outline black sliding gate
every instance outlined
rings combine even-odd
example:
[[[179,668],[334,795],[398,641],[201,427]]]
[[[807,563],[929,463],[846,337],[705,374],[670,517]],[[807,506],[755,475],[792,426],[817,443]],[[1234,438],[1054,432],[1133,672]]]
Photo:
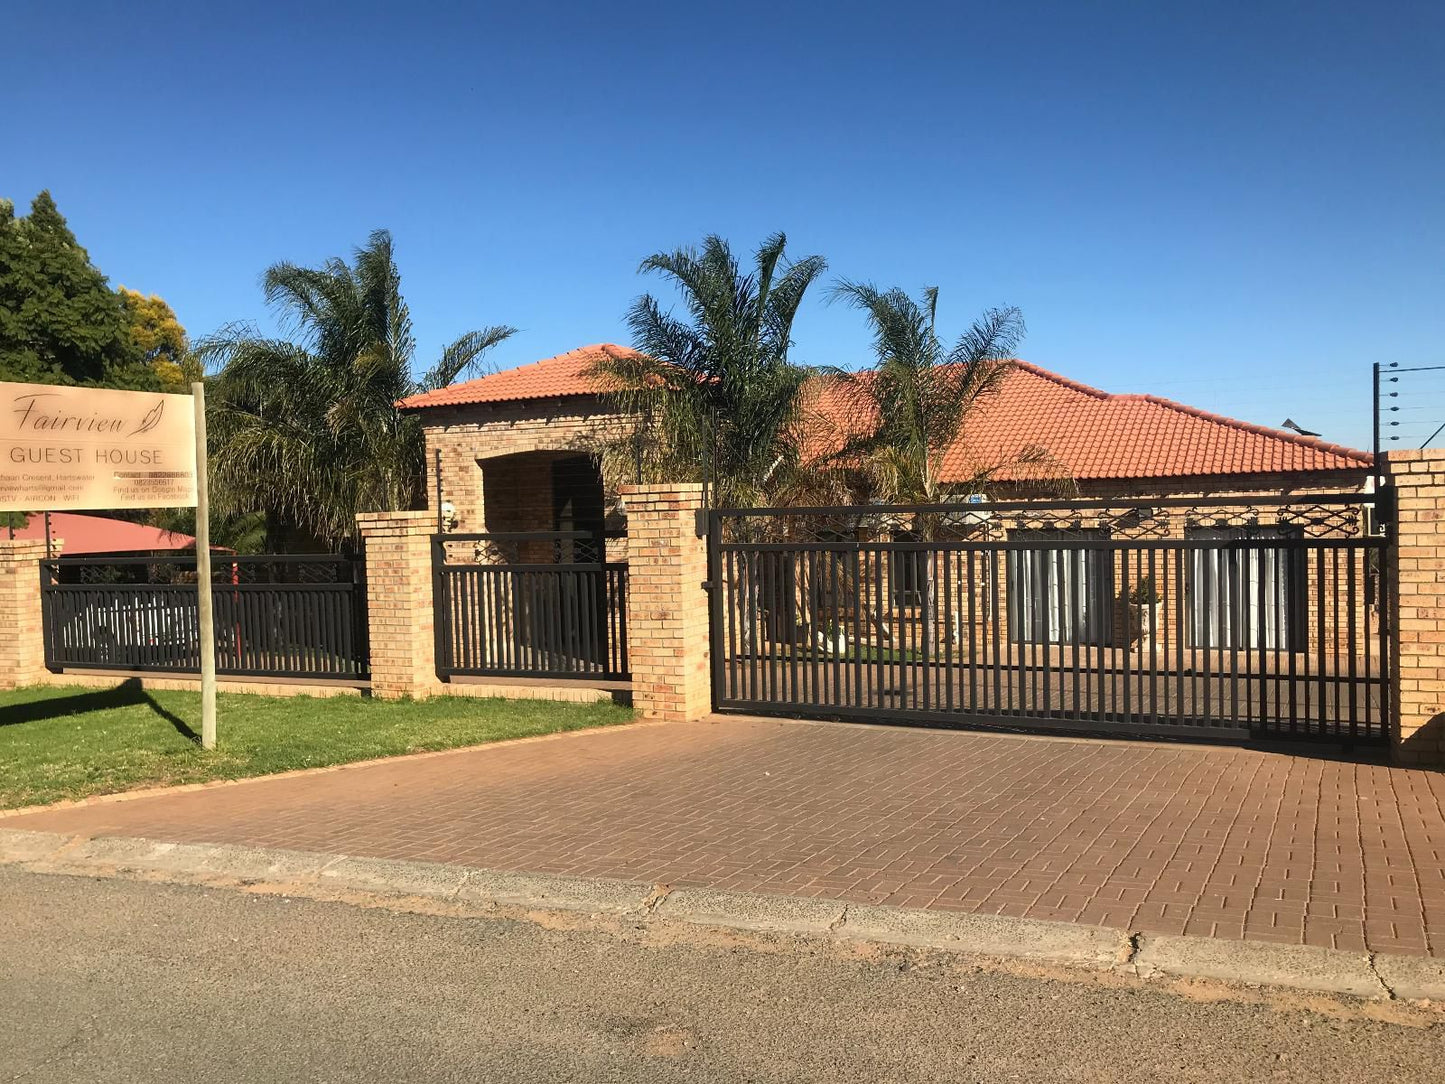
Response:
[[[714,511],[709,521],[714,701],[718,709],[878,721],[1224,739],[1296,738],[1365,743],[1385,741],[1389,706],[1384,537],[1373,533],[1369,497],[1319,496],[1294,501],[1007,502],[890,508],[875,507]]]
[[[627,564],[607,559],[607,539],[624,536],[625,532],[569,531],[526,531],[436,535],[433,540],[433,560],[437,670],[440,677],[518,676],[628,680],[626,632]]]

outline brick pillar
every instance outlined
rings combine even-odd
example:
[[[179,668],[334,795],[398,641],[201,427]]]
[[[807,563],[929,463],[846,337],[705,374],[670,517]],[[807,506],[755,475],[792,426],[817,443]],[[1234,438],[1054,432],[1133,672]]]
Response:
[[[702,488],[699,483],[622,486],[628,517],[628,650],[635,707],[643,717],[666,720],[695,720],[711,712],[708,597],[702,583],[707,577],[707,540],[697,537],[696,514],[702,506]]]
[[[371,684],[372,694],[378,698],[425,697],[437,691],[440,684],[435,671],[434,618],[430,543],[437,526],[434,512],[427,511],[362,513],[356,517],[365,545]]]
[[[41,539],[0,539],[0,689],[12,689],[39,683],[45,677],[39,562],[45,555],[45,542]]]
[[[1395,493],[1396,513],[1395,542],[1384,558],[1391,577],[1389,621],[1394,691],[1392,737],[1394,758],[1401,764],[1445,765],[1445,535],[1441,529],[1445,516],[1445,448],[1389,452],[1386,467]]]

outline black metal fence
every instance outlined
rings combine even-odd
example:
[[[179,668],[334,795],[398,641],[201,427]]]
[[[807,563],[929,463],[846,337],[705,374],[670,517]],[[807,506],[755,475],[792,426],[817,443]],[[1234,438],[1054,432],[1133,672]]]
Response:
[[[608,540],[625,537],[624,532],[532,531],[439,535],[433,540],[433,559],[437,671],[444,680],[462,676],[520,676],[627,680],[628,676],[626,614],[627,564],[607,559]]]
[[[219,675],[361,680],[369,674],[364,563],[360,557],[321,555],[212,556],[212,596]],[[198,674],[200,667],[196,558],[170,555],[161,558],[110,558],[64,557],[41,562],[41,585],[46,663],[52,669],[105,669]]]
[[[721,709],[963,725],[1051,728],[1180,737],[1292,737],[1375,743],[1385,739],[1389,692],[1382,537],[1366,534],[1365,497],[1322,497],[1292,504],[1283,501],[1011,502],[892,509],[854,508],[714,512],[710,526],[715,704]]]

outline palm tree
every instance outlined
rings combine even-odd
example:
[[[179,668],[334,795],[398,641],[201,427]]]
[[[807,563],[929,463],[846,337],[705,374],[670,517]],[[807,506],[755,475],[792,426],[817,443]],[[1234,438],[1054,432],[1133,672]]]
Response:
[[[418,379],[413,373],[415,342],[389,232],[376,229],[350,263],[335,257],[317,269],[281,262],[268,269],[263,280],[265,295],[291,338],[267,338],[245,325],[230,327],[200,345],[200,354],[213,368],[212,470],[217,493],[228,509],[263,509],[275,523],[289,525],[334,548],[354,538],[356,513],[414,508],[424,498],[424,441],[417,417],[397,410],[397,402],[408,395],[448,385],[477,366],[486,352],[515,332],[510,326],[494,326],[466,333],[444,349],[438,361]]]
[[[1028,448],[1005,463],[977,466],[969,478],[944,480],[943,457],[962,440],[970,415],[996,392],[1014,366],[1014,355],[1025,331],[1021,313],[1016,307],[989,308],[948,347],[936,332],[938,288],[925,288],[920,302],[898,288],[882,291],[870,284],[842,281],[832,295],[864,311],[872,330],[876,367],[860,373],[832,370],[833,393],[844,406],[833,464],[854,479],[854,491],[881,505],[941,505],[968,495],[985,494],[1002,471],[1015,475],[1024,467],[1047,488],[1069,488],[1073,484],[1043,448]],[[942,508],[899,515],[884,515],[881,526],[922,542],[934,541],[960,520]],[[923,628],[932,628],[940,551],[928,548],[921,568]]]
[[[899,288],[881,291],[871,284],[842,281],[832,295],[864,310],[873,333],[876,368],[859,373],[832,370],[835,392],[844,405],[843,436],[834,461],[852,473],[869,497],[884,504],[934,504],[951,494],[940,477],[943,457],[962,437],[968,416],[998,389],[1014,365],[1013,356],[1024,332],[1022,314],[1014,307],[988,309],[948,348],[936,333],[937,287],[926,288],[920,304]],[[989,467],[962,487],[972,492],[1005,465]]]
[[[620,414],[638,419],[635,426],[602,449],[603,471],[614,481],[714,481],[714,504],[739,508],[771,503],[798,480],[800,392],[810,372],[789,362],[793,322],[806,292],[827,267],[821,255],[789,263],[785,258],[786,235],[776,232],[758,248],[752,268],[745,273],[724,239],[709,234],[699,251],[689,247],[653,255],[642,262],[639,271],[664,274],[680,292],[687,317],[675,315],[650,294],[637,299],[626,317],[639,355],[602,359],[593,372]]]
[[[801,469],[801,392],[811,372],[790,362],[792,326],[806,291],[827,268],[823,257],[814,255],[792,263],[785,259],[786,236],[780,232],[768,237],[755,254],[753,268],[745,273],[724,238],[709,234],[700,247],[655,254],[642,261],[640,272],[666,275],[681,294],[687,318],[673,315],[651,294],[637,299],[626,316],[638,354],[602,360],[592,372],[620,415],[637,419],[629,430],[602,447],[603,472],[612,481],[711,481],[713,506],[744,507],[786,503],[809,476]],[[753,617],[742,623],[744,646],[751,646],[762,585],[750,567],[739,569],[729,588]]]

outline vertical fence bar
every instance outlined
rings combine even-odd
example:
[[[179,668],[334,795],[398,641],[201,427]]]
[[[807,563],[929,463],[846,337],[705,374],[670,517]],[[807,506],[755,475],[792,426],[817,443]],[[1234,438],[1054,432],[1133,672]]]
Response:
[[[744,692],[740,689],[738,680],[739,666],[739,655],[737,633],[740,616],[740,604],[737,579],[738,555],[734,550],[729,549],[724,552],[727,571],[726,594],[727,603],[725,610],[727,623],[728,653],[727,686],[730,699],[746,699]]]
[[[1317,611],[1316,658],[1318,697],[1318,718],[1320,734],[1329,733],[1328,710],[1329,703],[1326,662],[1326,625],[1325,588],[1327,575],[1325,561],[1325,549],[1316,547],[1316,607]]]
[[[978,650],[979,629],[978,622],[977,589],[975,571],[975,551],[967,550],[961,554],[965,564],[966,597],[965,608],[968,631],[968,654],[966,659],[961,660],[961,665],[966,668],[968,677],[968,710],[977,711],[980,706],[978,696],[978,669],[980,661]],[[960,696],[963,691],[960,683]],[[960,652],[962,646],[960,637]]]
[[[799,555],[781,551],[779,555],[780,575],[779,589],[782,630],[786,638],[784,647],[787,651],[791,701],[796,704],[806,698],[799,684],[802,677],[797,640],[796,600],[798,591]]]
[[[1148,678],[1149,700],[1149,715],[1152,721],[1159,719],[1158,700],[1158,644],[1165,615],[1157,559],[1157,550],[1150,546],[1148,551],[1150,594],[1147,599],[1150,616],[1150,634],[1148,646],[1149,657]],[[1141,686],[1141,700],[1144,693]]]
[[[1346,736],[1349,721],[1346,709],[1348,698],[1347,678],[1348,668],[1344,655],[1342,641],[1346,634],[1349,616],[1346,610],[1345,566],[1349,564],[1353,555],[1336,547],[1330,550],[1331,587],[1328,596],[1329,612],[1325,621],[1329,636],[1331,707],[1330,734],[1343,740]]]
[[[849,651],[848,639],[846,630],[848,626],[843,609],[844,588],[843,581],[845,553],[841,551],[828,551],[828,565],[830,581],[829,599],[830,625],[827,631],[830,638],[830,652],[832,660],[832,684],[829,704],[843,705],[848,703],[843,660]],[[838,645],[841,638],[841,651]]]
[[[436,612],[434,619],[434,650],[439,670],[439,676],[444,679],[449,675],[451,667],[450,636],[448,625],[449,607],[447,597],[446,572],[445,568],[446,556],[443,541],[433,538],[432,545],[433,580],[434,605]]]
[[[1376,604],[1378,615],[1378,664],[1376,681],[1380,690],[1380,706],[1376,715],[1377,725],[1383,734],[1388,733],[1393,711],[1390,677],[1393,664],[1390,647],[1391,631],[1388,623],[1391,593],[1388,556],[1390,551],[1383,540],[1376,542],[1375,548],[1377,573]],[[1386,527],[1393,537],[1394,528],[1392,524]]]
[[[1256,665],[1260,673],[1259,683],[1260,708],[1257,715],[1251,710],[1251,724],[1264,730],[1274,722],[1269,709],[1270,691],[1275,685],[1269,674],[1271,664],[1268,654],[1270,643],[1270,623],[1264,618],[1267,613],[1267,579],[1262,569],[1258,579],[1257,613],[1261,616],[1255,623]],[[1278,693],[1275,687],[1276,698]]]
[[[1130,685],[1133,680],[1133,665],[1130,661],[1133,642],[1133,624],[1136,617],[1130,610],[1130,595],[1133,590],[1129,576],[1129,546],[1120,546],[1120,571],[1124,578],[1123,592],[1124,610],[1123,660],[1120,664],[1123,671],[1123,712],[1126,723],[1130,722]],[[1110,624],[1113,624],[1113,614],[1110,614]],[[1143,628],[1143,620],[1138,622]]]
[[[854,649],[850,654],[850,672],[854,689],[854,707],[865,708],[869,705],[864,696],[864,633],[867,627],[865,604],[865,554],[861,546],[853,551],[853,565],[851,575],[853,594]]]
[[[992,676],[994,685],[994,697],[993,710],[1001,714],[1005,712],[1002,687],[1002,660],[1000,647],[1001,627],[1005,612],[1000,608],[1000,583],[999,566],[1001,562],[1005,562],[1004,553],[996,550],[988,553],[988,558],[993,628],[992,632],[993,644]],[[1010,623],[1008,640],[1012,641],[1016,633]],[[1007,706],[1012,707],[1012,690],[1010,689]]]
[[[1246,664],[1248,660],[1248,606],[1247,602],[1249,579],[1242,564],[1238,569],[1237,582],[1230,582],[1226,597],[1230,615],[1229,667],[1230,700],[1229,723],[1237,726],[1239,722],[1239,646],[1241,638],[1245,640]],[[1264,561],[1264,552],[1259,553],[1259,578],[1263,579]],[[1221,703],[1221,717],[1224,708]]]
[[[1186,608],[1185,597],[1187,589],[1185,550],[1177,548],[1174,552],[1175,640],[1175,670],[1171,681],[1176,702],[1174,716],[1180,726],[1184,724],[1186,714],[1185,699],[1185,654]]]
[[[1352,742],[1359,738],[1360,715],[1359,710],[1357,661],[1359,640],[1357,632],[1359,594],[1356,567],[1357,557],[1362,565],[1360,580],[1368,576],[1367,560],[1369,551],[1362,549],[1351,549],[1347,566],[1349,606],[1348,615],[1348,637],[1349,651],[1348,655],[1349,685],[1348,710],[1349,714],[1349,736]],[[1368,653],[1368,631],[1364,638],[1364,650]],[[1365,625],[1368,630],[1368,609],[1365,613]],[[1367,700],[1369,691],[1367,685],[1365,690]]]

